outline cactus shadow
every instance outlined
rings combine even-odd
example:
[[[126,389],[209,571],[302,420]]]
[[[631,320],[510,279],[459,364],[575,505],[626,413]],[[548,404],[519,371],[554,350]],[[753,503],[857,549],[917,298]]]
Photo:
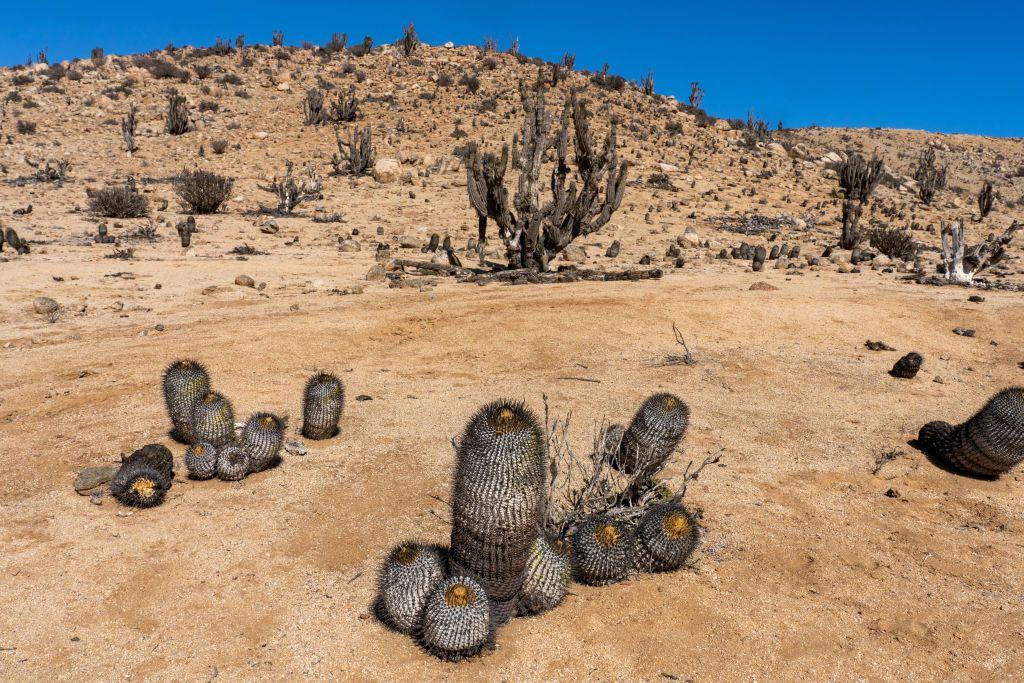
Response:
[[[937,468],[952,474],[975,480],[986,481],[993,481],[999,479],[998,475],[986,475],[974,473],[957,467],[944,459],[918,439],[912,439],[907,442],[907,445],[922,453],[929,462]]]

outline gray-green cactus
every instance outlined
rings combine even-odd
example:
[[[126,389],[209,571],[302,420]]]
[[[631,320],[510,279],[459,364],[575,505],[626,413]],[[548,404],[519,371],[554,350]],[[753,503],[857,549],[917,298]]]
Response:
[[[162,503],[173,481],[173,457],[167,448],[158,444],[148,444],[124,458],[120,467],[111,481],[110,486],[111,494],[121,503],[128,506],[145,508],[157,506]]]
[[[213,479],[217,473],[218,453],[216,447],[208,443],[194,443],[187,448],[184,457],[184,462],[190,477],[199,480]]]
[[[927,423],[919,432],[919,442],[925,450],[958,469],[982,476],[996,476],[1008,471],[1024,460],[1024,388],[1014,387],[999,392],[977,413],[964,423],[955,426],[941,421]]]
[[[572,560],[577,580],[590,585],[604,585],[621,581],[627,577],[632,567],[635,541],[633,532],[626,522],[608,516],[598,515],[586,519],[577,529],[572,538]]]
[[[242,479],[249,473],[250,469],[249,457],[245,450],[235,445],[227,445],[219,451],[217,465],[217,475],[221,480],[228,481],[238,481]]]
[[[680,397],[667,393],[660,393],[651,396],[644,401],[622,437],[619,456],[613,463],[620,471],[631,475],[635,474],[638,481],[643,481],[651,478],[658,473],[684,436],[689,422],[689,409]]]
[[[459,443],[452,495],[451,565],[453,574],[465,574],[477,580],[487,593],[493,607],[492,621],[495,627],[507,621],[515,613],[517,597],[523,584],[530,545],[539,532],[547,456],[545,438],[534,414],[521,403],[503,400],[490,403],[477,412],[468,424]]]
[[[210,390],[210,379],[205,367],[197,361],[189,359],[181,359],[172,363],[165,371],[163,377],[163,391],[168,413],[173,424],[172,437],[183,443],[190,444],[195,441],[192,424],[194,406],[196,402]]]
[[[549,539],[542,534],[538,536],[530,546],[525,579],[517,602],[517,614],[521,616],[538,614],[552,609],[560,603],[567,593],[572,573],[569,544],[561,539]]]
[[[664,503],[651,506],[644,514],[637,527],[635,542],[634,565],[638,570],[652,572],[674,571],[682,567],[699,542],[700,536],[700,528],[691,512],[679,503]]]
[[[429,597],[425,609],[421,634],[421,642],[429,652],[445,660],[458,661],[478,654],[487,643],[491,633],[490,608],[486,592],[480,584],[468,576],[454,576],[439,583]]]
[[[403,633],[414,634],[420,630],[427,601],[436,586],[445,578],[446,564],[445,551],[439,547],[407,542],[393,549],[382,568],[379,578],[379,605],[383,616],[390,625]]]
[[[258,472],[268,468],[277,462],[283,441],[285,426],[285,420],[271,413],[261,412],[251,416],[244,426],[241,435],[241,446],[247,453],[249,457],[250,472]]]
[[[230,401],[221,394],[214,391],[208,391],[194,405],[192,421],[192,428],[195,441],[210,443],[218,448],[232,442],[234,438],[234,413]]]
[[[345,393],[343,384],[340,379],[330,373],[318,372],[308,380],[304,390],[302,435],[309,439],[320,440],[331,438],[340,432],[339,423],[343,412]]]

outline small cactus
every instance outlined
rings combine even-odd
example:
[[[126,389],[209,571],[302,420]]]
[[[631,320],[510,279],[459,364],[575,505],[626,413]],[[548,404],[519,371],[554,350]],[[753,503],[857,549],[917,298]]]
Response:
[[[699,542],[700,530],[693,515],[683,505],[676,503],[655,504],[648,508],[639,522],[636,533],[634,560],[634,565],[638,570],[652,572],[674,571],[682,567]]]
[[[186,450],[184,458],[185,465],[191,478],[199,480],[206,480],[215,477],[217,473],[218,454],[216,447],[208,443],[196,443],[189,446]]]
[[[249,455],[240,447],[234,445],[230,445],[220,450],[217,463],[217,475],[221,480],[228,481],[238,481],[244,478],[250,471]]]
[[[188,359],[181,359],[172,363],[165,371],[163,377],[163,390],[166,406],[173,425],[172,438],[189,445],[195,441],[192,424],[194,404],[210,390],[210,379],[205,367],[199,362]]]
[[[908,379],[914,378],[920,369],[923,363],[923,358],[920,353],[912,352],[907,354],[898,360],[890,371],[890,375],[897,378]]]
[[[507,621],[516,611],[516,600],[524,581],[529,549],[539,530],[547,458],[545,438],[534,414],[521,403],[501,400],[488,404],[478,411],[469,422],[459,443],[452,495],[451,565],[453,573],[466,574],[479,582],[491,600],[493,608],[492,621],[496,627]]]
[[[637,481],[645,481],[657,474],[683,438],[689,424],[689,408],[679,397],[668,393],[660,393],[651,396],[644,401],[623,435],[618,457],[612,464],[626,474],[637,474]]]
[[[955,426],[945,422],[930,422],[921,428],[918,439],[923,449],[960,470],[983,476],[997,476],[1008,471],[1024,460],[1024,388],[1016,387],[1003,390],[990,399],[983,408],[966,422]]]
[[[218,448],[227,444],[234,439],[234,414],[230,401],[221,394],[214,391],[209,391],[196,402],[193,410],[192,427],[195,440],[208,443]]]
[[[489,640],[491,628],[489,603],[486,592],[476,581],[466,576],[454,576],[439,583],[429,597],[425,608],[421,636],[424,647],[435,656],[450,661],[458,661],[478,654]]]
[[[572,571],[568,542],[561,539],[549,539],[543,535],[539,535],[530,546],[525,579],[517,602],[517,615],[522,616],[538,614],[552,609],[560,603],[567,593]]]
[[[330,373],[318,372],[308,379],[304,392],[302,436],[315,440],[329,439],[339,433],[339,425],[344,405],[344,386],[340,379]]]
[[[285,420],[267,412],[261,412],[251,416],[243,428],[241,436],[241,446],[248,453],[251,472],[259,472],[275,464],[278,459],[284,436]]]
[[[148,444],[125,458],[110,484],[111,494],[121,503],[127,506],[145,508],[161,505],[172,483],[173,475],[173,457],[167,448],[158,444]]]
[[[610,584],[626,579],[633,564],[634,544],[634,534],[625,522],[610,517],[598,515],[590,517],[579,526],[573,536],[572,553],[573,564],[577,578],[584,583],[597,586]]]
[[[443,549],[411,542],[400,545],[393,549],[381,570],[379,581],[379,605],[383,616],[388,623],[401,632],[412,634],[420,630],[427,601],[435,587],[444,579],[446,562]]]

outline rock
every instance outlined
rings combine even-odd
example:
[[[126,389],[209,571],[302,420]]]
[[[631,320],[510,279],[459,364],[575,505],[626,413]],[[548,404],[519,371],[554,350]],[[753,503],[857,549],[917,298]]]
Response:
[[[360,402],[371,401],[373,400],[372,396],[366,395],[367,394],[362,394],[357,396],[355,400]]]
[[[679,170],[677,166],[671,164],[665,163],[659,163],[655,165],[661,172],[666,173],[675,172]]]
[[[892,347],[883,341],[873,341],[869,340],[865,342],[865,346],[870,350],[875,351],[895,351],[896,349]]]
[[[343,239],[339,244],[339,250],[343,252],[357,252],[361,251],[361,244],[357,240],[351,239]]]
[[[968,299],[969,302],[977,303],[981,303],[985,301],[985,297],[980,295],[971,295]]]
[[[851,273],[853,269],[849,263],[845,262],[840,262],[837,267],[837,271],[840,273]]]
[[[767,282],[763,281],[759,281],[750,285],[749,290],[752,291],[778,291],[779,288]]]
[[[250,276],[246,275],[240,275],[235,278],[234,283],[236,285],[244,287],[255,288],[255,283],[254,279]]]
[[[788,154],[784,146],[777,142],[772,142],[765,146],[767,150],[776,155],[784,158],[788,156]]]
[[[807,159],[810,155],[809,151],[803,143],[799,143],[790,148],[789,153],[790,158],[799,159]]]
[[[700,246],[701,238],[692,226],[687,228],[683,235],[677,238],[676,242],[681,246],[693,248]]]
[[[302,456],[307,454],[308,450],[304,445],[303,441],[299,439],[291,439],[284,442],[284,448],[289,454]]]
[[[786,269],[790,267],[791,263],[788,258],[780,257],[775,262],[775,269]]]
[[[883,254],[879,254],[873,258],[871,262],[873,267],[878,268],[882,268],[890,266],[892,264],[892,260],[887,256]]]
[[[384,266],[379,263],[371,267],[367,272],[365,276],[365,280],[374,282],[383,281],[386,279],[386,272]]]
[[[451,49],[455,47],[454,43],[452,41],[448,41],[443,44],[443,47],[447,49]]]
[[[54,299],[40,295],[33,300],[33,310],[38,314],[47,315],[58,312],[60,308],[60,306]]]
[[[275,220],[270,220],[265,224],[260,227],[260,231],[265,234],[277,234],[279,231],[279,227]]]
[[[821,157],[820,161],[825,164],[837,164],[842,162],[843,158],[835,151],[831,151]]]
[[[608,248],[605,254],[606,257],[610,258],[614,258],[618,256],[620,252],[621,246],[619,241],[615,240]]]
[[[952,330],[955,334],[966,337],[975,337],[975,330],[969,328],[957,327]]]
[[[410,235],[404,235],[399,238],[399,244],[401,248],[406,248],[411,249],[420,247],[420,241],[417,237]]]
[[[386,184],[396,182],[401,178],[402,172],[400,162],[394,158],[381,158],[375,164],[372,173],[374,179],[379,183]]]
[[[291,90],[290,82],[281,82],[276,87],[278,91],[287,92]]]
[[[259,131],[254,133],[250,136],[252,139],[261,140],[267,139],[269,137],[269,133],[265,131]]]
[[[582,246],[577,244],[569,244],[561,254],[563,260],[569,262],[583,262],[587,260],[588,256],[586,249]]]
[[[74,481],[74,487],[77,493],[84,494],[90,490],[107,483],[112,480],[119,467],[115,465],[109,465],[105,466],[86,467],[79,472]]]

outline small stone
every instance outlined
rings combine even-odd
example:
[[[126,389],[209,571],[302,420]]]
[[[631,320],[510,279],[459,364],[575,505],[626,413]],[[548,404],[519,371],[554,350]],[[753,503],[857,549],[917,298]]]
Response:
[[[759,281],[750,285],[748,289],[751,291],[777,291],[779,288],[767,282],[763,281]]]
[[[386,280],[386,274],[384,266],[379,263],[371,267],[367,272],[365,276],[365,280],[376,282]]]
[[[279,226],[275,221],[271,220],[265,224],[260,227],[260,231],[265,234],[273,235],[279,233]]]
[[[890,488],[883,494],[887,497],[897,499],[901,497],[901,496],[898,490],[894,488]]]
[[[345,239],[340,242],[339,246],[339,250],[343,252],[356,252],[361,251],[361,247],[360,243],[356,240],[352,239]]]
[[[118,466],[112,465],[104,466],[88,467],[81,470],[76,477],[74,481],[74,487],[77,493],[83,494],[88,491],[111,481],[118,470]]]
[[[290,439],[285,442],[284,447],[287,452],[294,455],[302,456],[306,455],[308,451],[301,439]]]
[[[58,311],[60,307],[58,303],[54,299],[40,295],[33,300],[33,309],[37,314],[46,315],[54,313]]]
[[[99,490],[91,493],[90,496],[90,502],[94,505],[102,505],[105,494],[105,490]]]
[[[953,329],[954,333],[960,336],[969,337],[975,337],[975,330],[969,328],[957,327]]]
[[[372,401],[373,399],[371,396],[363,394],[357,396],[355,400],[360,402],[365,401]]]
[[[977,303],[981,303],[986,300],[984,296],[978,295],[971,295],[968,299],[969,302]]]
[[[244,287],[255,288],[255,280],[251,276],[245,275],[240,275],[235,278],[234,283],[236,285]]]
[[[944,379],[940,376],[936,376],[933,378],[933,382],[940,384],[944,384]]]
[[[878,341],[873,341],[869,340],[865,342],[865,346],[870,350],[875,351],[895,351],[896,349],[892,347],[885,342],[880,340]]]

